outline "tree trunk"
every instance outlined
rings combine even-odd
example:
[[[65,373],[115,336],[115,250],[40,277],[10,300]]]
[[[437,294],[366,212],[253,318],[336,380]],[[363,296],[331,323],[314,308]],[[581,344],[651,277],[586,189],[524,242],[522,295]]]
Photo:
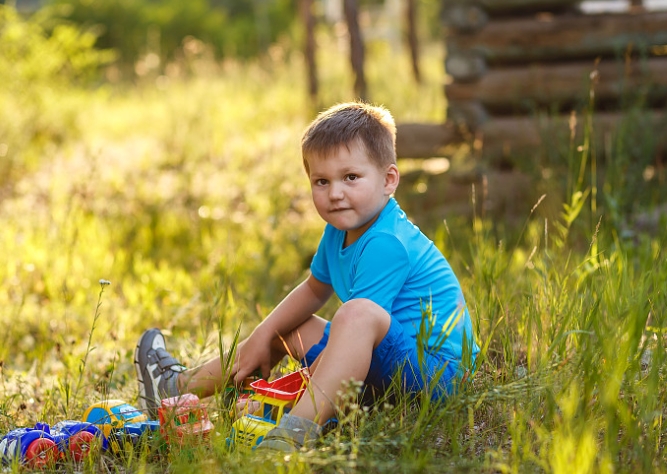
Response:
[[[493,113],[533,113],[537,107],[549,106],[551,110],[557,109],[564,110],[579,105],[587,105],[591,84],[591,73],[596,69],[598,73],[597,82],[594,89],[596,104],[600,105],[611,104],[620,105],[624,98],[630,98],[634,95],[642,94],[651,103],[664,104],[667,97],[667,58],[660,57],[639,61],[602,61],[596,66],[593,61],[555,64],[535,64],[522,67],[504,67],[490,70],[475,83],[453,83],[446,86],[445,91],[448,100],[453,102],[478,101],[488,110]]]
[[[413,77],[414,77],[416,83],[421,83],[421,74],[419,64],[419,51],[416,22],[416,7],[415,0],[406,0],[407,35],[409,48],[411,56]]]
[[[622,57],[628,48],[650,54],[654,49],[667,43],[667,12],[640,12],[633,14],[613,14],[562,16],[545,16],[499,20],[490,22],[475,35],[452,35],[447,38],[448,52],[464,54],[475,53],[485,58],[488,64],[495,65],[541,61],[581,59],[599,57]]]
[[[313,0],[301,0],[300,4],[302,17],[305,28],[305,36],[304,55],[307,69],[308,85],[308,92],[311,99],[311,103],[315,104],[317,101],[318,89],[317,68],[315,54],[316,48],[314,35],[315,23],[315,18],[312,12]]]
[[[358,98],[363,101],[367,100],[367,89],[364,71],[364,59],[365,51],[358,19],[358,0],[344,0],[344,12],[350,37],[350,51],[351,65],[355,76],[354,85],[354,91]]]

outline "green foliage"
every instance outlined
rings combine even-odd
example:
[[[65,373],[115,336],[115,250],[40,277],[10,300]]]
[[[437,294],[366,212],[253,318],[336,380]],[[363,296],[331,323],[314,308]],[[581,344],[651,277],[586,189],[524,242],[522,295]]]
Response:
[[[15,172],[16,188],[0,201],[0,433],[41,420],[52,422],[79,416],[90,403],[108,396],[136,402],[132,348],[142,330],[157,325],[167,332],[170,351],[191,366],[236,344],[304,276],[323,226],[310,203],[308,184],[299,159],[299,136],[314,113],[306,102],[302,60],[284,49],[282,55],[260,61],[208,63],[210,75],[118,86],[106,93],[68,85],[68,79],[53,78],[54,92],[40,103],[40,117],[61,117],[60,134],[36,135],[25,117],[21,139],[36,157],[31,172]],[[227,399],[217,396],[210,408],[218,433],[208,447],[190,446],[157,456],[146,447],[129,456],[92,458],[83,466],[65,465],[64,472],[199,472],[204,471],[255,472],[416,472],[461,471],[481,472],[665,471],[665,321],[667,266],[665,225],[653,234],[639,232],[624,240],[619,222],[608,218],[605,200],[594,205],[595,176],[611,168],[592,169],[594,163],[583,142],[564,143],[573,151],[564,182],[571,182],[557,216],[544,218],[539,211],[552,197],[540,199],[511,240],[497,221],[487,218],[437,220],[434,235],[461,281],[482,349],[475,376],[440,404],[425,397],[415,400],[396,393],[367,410],[357,402],[355,384],[343,396],[348,402],[338,427],[324,438],[318,449],[291,455],[230,452],[224,443],[232,422]],[[428,54],[424,86],[412,85],[404,56],[392,63],[389,48],[375,47],[369,58],[369,81],[373,101],[387,105],[399,121],[436,120],[443,111],[439,55]],[[351,98],[347,57],[326,46],[321,54],[329,68],[322,72],[327,104]],[[48,90],[39,68],[15,87],[17,94]],[[612,190],[619,200],[626,192],[627,177]],[[647,182],[646,205],[656,195]],[[333,301],[322,314],[330,316],[337,305]],[[100,292],[100,278],[113,282]],[[40,29],[36,41],[51,41]],[[613,139],[629,143],[630,137],[616,135]]]
[[[123,0],[111,2],[81,0],[72,2],[56,0],[49,11],[55,22],[59,23],[63,20],[69,20],[75,25],[88,29],[94,29],[99,34],[95,45],[100,48],[112,48],[117,52],[119,59],[129,61],[136,60],[146,47],[148,30],[144,2],[133,0]]]
[[[202,0],[193,0],[186,2],[175,0],[124,0],[111,2],[103,0],[51,0],[51,14],[56,21],[66,20],[85,28],[90,28],[100,32],[96,47],[114,49],[118,54],[119,62],[126,71],[132,71],[136,63],[147,54],[157,54],[161,59],[163,65],[177,58],[181,48],[188,38],[193,37],[212,47],[217,57],[226,56],[236,56],[247,57],[254,56],[265,50],[282,35],[287,33],[293,21],[295,10],[293,2],[282,0],[242,2]]]
[[[667,121],[663,118],[661,122],[656,125],[652,113],[647,113],[640,104],[635,103],[628,109],[621,125],[623,131],[615,135],[608,145],[603,164],[607,170],[605,181],[602,185],[602,195],[611,217],[618,221],[639,211],[635,203],[648,202],[660,202],[663,198],[659,187],[646,184],[665,179],[660,175],[662,166],[659,157],[660,152],[657,143],[658,137],[652,132],[656,127],[664,129],[667,125]]]
[[[41,158],[47,144],[62,141],[76,129],[76,113],[67,107],[53,107],[54,103],[64,103],[70,97],[69,88],[74,84],[86,84],[94,77],[99,67],[113,59],[111,52],[93,48],[95,37],[92,33],[82,31],[73,26],[58,25],[48,35],[43,27],[39,17],[23,20],[12,7],[0,5],[0,82],[3,86],[0,90],[0,189],[6,186],[13,186],[20,176],[33,168]]]
[[[50,35],[46,34],[38,18],[30,20],[23,20],[12,7],[0,6],[0,31],[3,47],[0,59],[2,67],[1,78],[4,86],[16,91],[23,87],[37,83],[42,86],[46,83],[63,86],[72,81],[90,78],[99,66],[111,58],[108,52],[97,51],[92,47],[96,39],[95,35],[67,25],[56,25]]]

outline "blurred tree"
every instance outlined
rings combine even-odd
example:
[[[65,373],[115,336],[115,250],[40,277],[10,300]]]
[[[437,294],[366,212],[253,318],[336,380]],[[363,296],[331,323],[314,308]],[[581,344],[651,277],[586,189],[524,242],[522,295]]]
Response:
[[[350,40],[350,59],[355,78],[354,83],[354,90],[357,97],[362,100],[367,100],[367,88],[364,70],[364,66],[365,48],[359,23],[359,4],[358,0],[344,0],[344,12],[348,28]]]
[[[62,99],[63,91],[72,91],[79,85],[85,86],[98,77],[99,68],[114,59],[113,52],[106,50],[98,50],[93,47],[96,37],[90,32],[81,30],[71,25],[58,25],[49,33],[44,29],[39,17],[25,18],[10,6],[0,5],[0,102],[0,188],[5,196],[26,172],[30,172],[51,153],[45,152],[50,146],[76,134],[78,130],[77,115]]]
[[[109,2],[102,0],[52,0],[53,7],[52,12],[54,24],[58,24],[62,19],[97,33],[96,48],[113,48],[118,54],[118,59],[131,65],[136,61],[141,53],[145,51],[147,24],[148,24],[147,13],[141,0],[120,0]]]
[[[233,17],[246,16],[252,16],[254,12],[254,2],[246,0],[211,0],[210,4],[214,7],[222,9],[228,12],[229,15]]]
[[[98,34],[97,47],[112,48],[118,52],[119,63],[129,69],[146,53],[157,53],[165,63],[173,58],[182,45],[185,38],[191,36],[211,45],[219,58],[226,55],[250,57],[262,52],[281,35],[288,33],[296,17],[296,6],[292,0],[190,0],[186,2],[179,0],[48,0],[55,22],[67,21],[94,31]]]
[[[408,45],[411,56],[412,69],[414,78],[417,83],[421,83],[421,74],[419,66],[419,46],[417,32],[417,11],[416,0],[405,0],[406,4],[406,8],[405,9],[407,37]]]
[[[308,87],[308,92],[311,99],[311,103],[315,104],[317,100],[318,90],[318,85],[316,59],[316,48],[314,32],[316,21],[313,12],[313,0],[300,0],[301,8],[301,14],[305,32],[304,49],[304,55],[307,69]]]

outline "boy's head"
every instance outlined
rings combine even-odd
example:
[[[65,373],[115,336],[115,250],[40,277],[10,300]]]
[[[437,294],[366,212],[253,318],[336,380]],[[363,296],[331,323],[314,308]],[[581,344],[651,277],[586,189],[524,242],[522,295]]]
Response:
[[[386,108],[359,102],[349,102],[336,105],[323,112],[313,121],[305,132],[302,139],[302,157],[306,172],[310,173],[308,159],[313,156],[326,157],[334,153],[342,146],[347,146],[356,141],[362,146],[370,161],[382,169],[391,164],[396,164],[395,140],[396,136],[396,127],[392,116]]]

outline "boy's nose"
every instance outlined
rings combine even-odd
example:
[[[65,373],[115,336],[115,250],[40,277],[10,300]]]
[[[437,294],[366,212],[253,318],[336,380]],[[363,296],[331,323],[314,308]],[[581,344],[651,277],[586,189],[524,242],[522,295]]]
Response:
[[[343,189],[341,184],[336,183],[332,183],[329,189],[329,198],[332,200],[338,200],[343,198]]]

